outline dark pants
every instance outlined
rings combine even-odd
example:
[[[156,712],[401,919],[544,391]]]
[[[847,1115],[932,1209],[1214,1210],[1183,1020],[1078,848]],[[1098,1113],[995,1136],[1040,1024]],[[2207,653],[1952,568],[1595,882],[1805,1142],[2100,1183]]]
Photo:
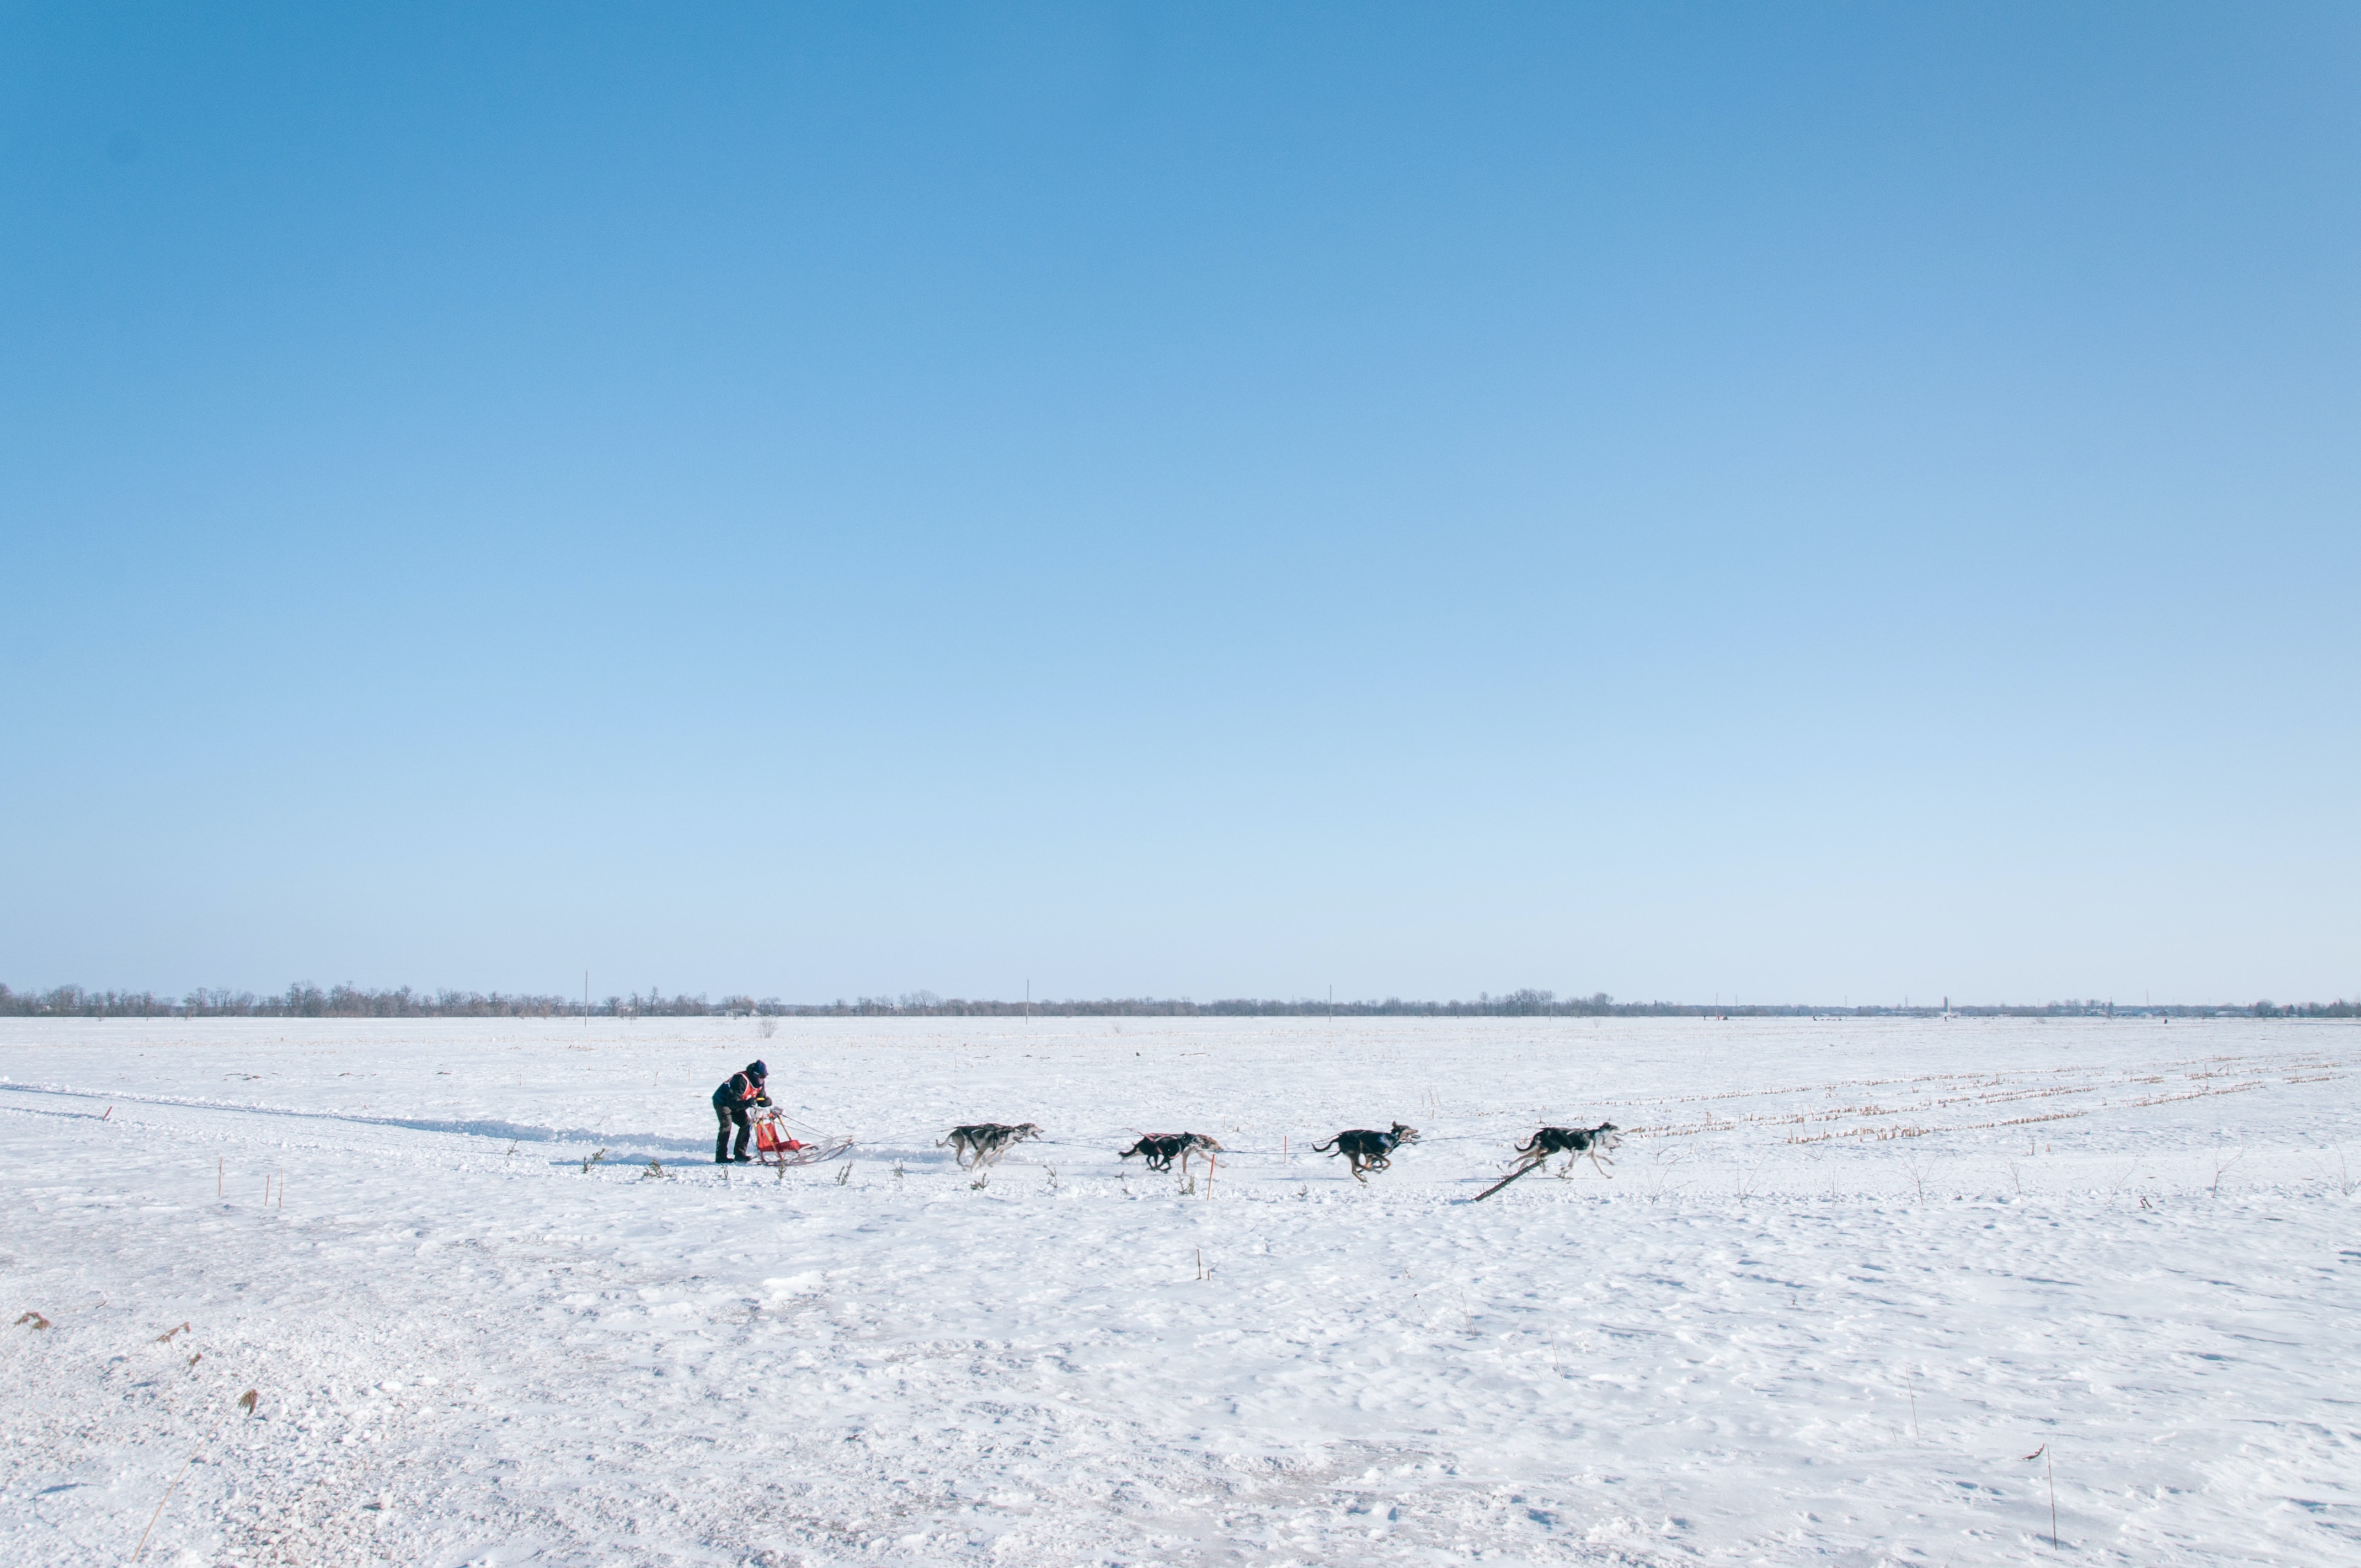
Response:
[[[752,1137],[752,1127],[747,1113],[742,1106],[728,1105],[717,1102],[713,1107],[719,1122],[715,1157],[717,1163],[730,1159],[730,1140],[731,1125],[734,1121],[737,1133],[735,1157],[740,1159],[745,1158]]]

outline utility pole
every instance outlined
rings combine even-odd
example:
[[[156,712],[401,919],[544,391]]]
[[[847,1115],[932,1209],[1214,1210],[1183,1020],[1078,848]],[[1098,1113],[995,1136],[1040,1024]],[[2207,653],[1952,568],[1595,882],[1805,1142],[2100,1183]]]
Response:
[[[584,993],[584,1016],[586,1032],[588,1031],[590,1014],[589,972],[586,968]]]

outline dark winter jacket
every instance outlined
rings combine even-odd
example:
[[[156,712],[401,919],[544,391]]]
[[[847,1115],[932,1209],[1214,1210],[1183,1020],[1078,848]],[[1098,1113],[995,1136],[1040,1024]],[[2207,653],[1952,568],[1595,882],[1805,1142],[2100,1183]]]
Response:
[[[736,1074],[717,1088],[712,1096],[712,1102],[716,1107],[724,1108],[742,1107],[751,1103],[768,1103],[763,1081],[742,1071]]]

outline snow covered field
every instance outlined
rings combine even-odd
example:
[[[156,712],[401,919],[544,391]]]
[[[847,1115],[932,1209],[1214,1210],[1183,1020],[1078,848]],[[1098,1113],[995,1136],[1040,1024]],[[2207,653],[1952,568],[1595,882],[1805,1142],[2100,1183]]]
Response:
[[[2016,1563],[2049,1559],[2051,1474],[2063,1560],[2101,1564],[2361,1563],[2361,1031],[2348,1025],[2234,1021],[851,1021],[579,1023],[0,1022],[0,1407],[7,1411],[0,1561],[122,1563],[164,1500],[143,1561],[169,1563]],[[710,1088],[759,1053],[791,1114],[860,1140],[850,1161],[786,1173],[711,1166]],[[1605,1119],[1630,1129],[1614,1176],[1537,1174],[1470,1205],[1533,1125]],[[1209,1194],[1115,1160],[1134,1131],[1189,1128],[1229,1146]],[[1038,1121],[1046,1131],[974,1187],[934,1139],[964,1120]],[[1398,1118],[1426,1132],[1365,1189],[1308,1144]]]

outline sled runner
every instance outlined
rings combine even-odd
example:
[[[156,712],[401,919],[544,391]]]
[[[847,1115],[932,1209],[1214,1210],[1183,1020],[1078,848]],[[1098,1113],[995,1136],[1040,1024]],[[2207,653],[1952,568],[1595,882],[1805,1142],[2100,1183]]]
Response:
[[[762,1164],[780,1168],[814,1164],[839,1157],[852,1146],[850,1138],[821,1138],[816,1134],[812,1142],[799,1141],[794,1135],[782,1113],[774,1109],[758,1112],[752,1121],[756,1157]]]

